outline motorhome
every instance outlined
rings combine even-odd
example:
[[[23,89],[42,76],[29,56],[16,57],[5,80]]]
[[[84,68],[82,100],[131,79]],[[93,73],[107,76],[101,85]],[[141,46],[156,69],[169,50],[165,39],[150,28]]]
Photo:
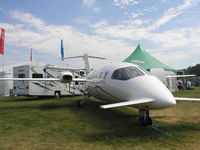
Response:
[[[80,82],[66,83],[66,84],[54,81],[14,81],[13,84],[14,93],[17,95],[22,96],[54,96],[59,97],[61,96],[80,95],[83,93],[80,91],[84,89],[84,84]],[[76,69],[57,68],[56,66],[52,65],[38,64],[30,63],[30,64],[18,66],[13,68],[13,77],[16,78],[58,78],[60,74],[60,72],[65,71],[70,71],[76,79],[84,76],[85,74],[84,70]]]

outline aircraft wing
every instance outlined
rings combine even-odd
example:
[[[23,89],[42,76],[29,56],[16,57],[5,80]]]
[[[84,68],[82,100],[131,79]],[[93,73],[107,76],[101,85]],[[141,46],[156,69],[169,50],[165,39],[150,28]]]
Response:
[[[86,79],[84,78],[73,78],[73,80],[71,81],[76,82],[86,82]]]
[[[175,97],[175,100],[178,101],[200,101],[200,99],[196,98],[187,98],[179,97]]]
[[[60,79],[58,78],[0,78],[0,81],[60,81]]]
[[[118,107],[129,106],[134,105],[147,103],[155,101],[151,99],[136,99],[138,100],[134,100],[123,102],[118,103],[103,105],[101,105],[100,108],[105,109]]]
[[[59,78],[0,78],[0,81],[61,81],[61,79]],[[84,82],[87,80],[84,78],[74,78],[73,77],[72,82]]]
[[[169,75],[165,77],[170,78],[175,78],[188,77],[194,77],[196,75]]]

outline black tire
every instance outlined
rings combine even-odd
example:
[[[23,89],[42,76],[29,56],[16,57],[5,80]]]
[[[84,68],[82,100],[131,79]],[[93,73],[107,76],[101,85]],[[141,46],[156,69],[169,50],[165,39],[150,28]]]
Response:
[[[138,127],[141,128],[146,126],[146,123],[144,117],[142,117],[138,119]]]
[[[56,97],[54,98],[60,98],[61,95],[60,92],[55,92],[54,96]]]
[[[153,122],[152,124],[152,120],[151,117],[147,117],[146,120],[146,125],[148,125],[152,126]]]
[[[77,107],[81,107],[81,101],[79,100],[75,101],[77,102]]]

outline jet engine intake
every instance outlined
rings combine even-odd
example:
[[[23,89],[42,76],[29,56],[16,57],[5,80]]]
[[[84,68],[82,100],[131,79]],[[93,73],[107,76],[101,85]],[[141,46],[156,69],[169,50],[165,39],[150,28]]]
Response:
[[[61,72],[61,83],[68,83],[72,81],[73,79],[73,74],[70,72]]]

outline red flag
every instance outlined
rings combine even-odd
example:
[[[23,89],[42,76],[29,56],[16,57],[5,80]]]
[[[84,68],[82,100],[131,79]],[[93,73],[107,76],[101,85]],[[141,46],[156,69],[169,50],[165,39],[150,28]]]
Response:
[[[0,41],[0,54],[4,55],[4,45],[5,33],[5,29],[1,28],[1,32]]]
[[[30,60],[32,63],[32,49],[31,47],[30,56]]]

